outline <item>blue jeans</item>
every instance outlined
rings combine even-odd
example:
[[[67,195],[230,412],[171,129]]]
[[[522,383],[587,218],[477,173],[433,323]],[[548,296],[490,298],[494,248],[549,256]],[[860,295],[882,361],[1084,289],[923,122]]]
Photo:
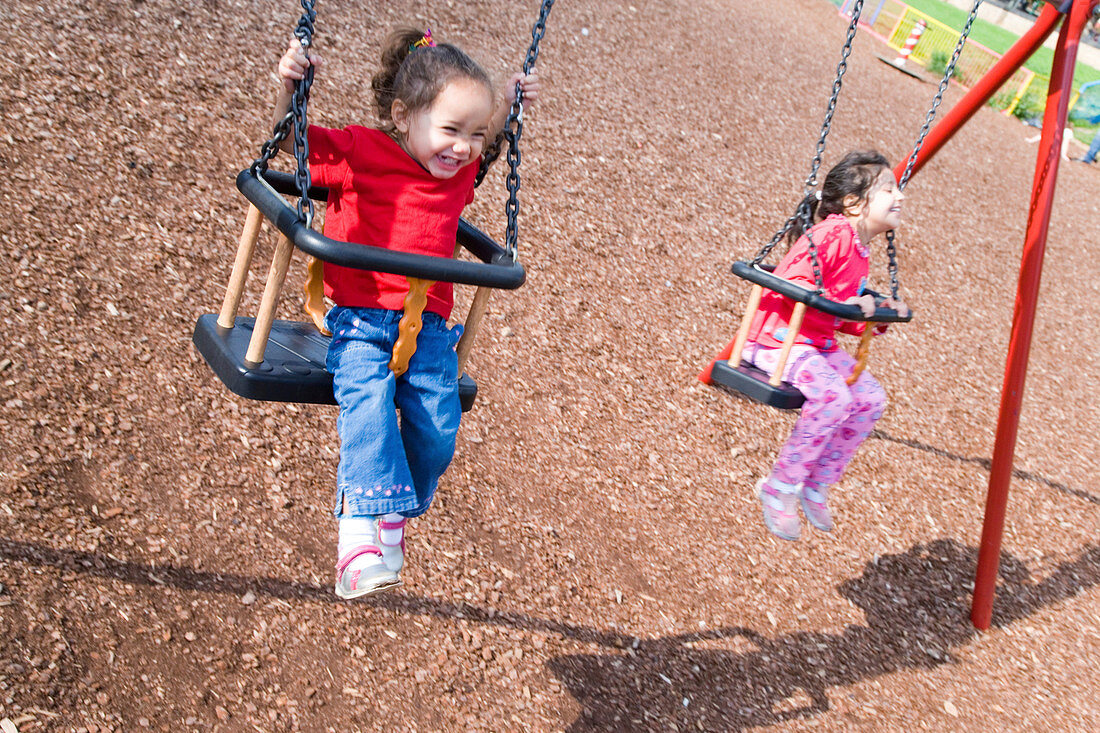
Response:
[[[1092,141],[1088,150],[1082,160],[1085,162],[1091,163],[1095,162],[1098,154],[1100,154],[1100,129],[1098,129]]]
[[[421,516],[429,507],[439,481],[453,457],[461,413],[457,381],[457,361],[455,349],[462,326],[449,327],[440,315],[424,312],[423,325],[407,372],[396,378],[388,366],[397,336],[402,311],[338,307],[326,314],[325,325],[333,334],[327,357],[327,368],[334,376],[334,393],[340,409],[337,424],[341,445],[337,476],[336,517],[377,515],[394,512],[407,517]]]

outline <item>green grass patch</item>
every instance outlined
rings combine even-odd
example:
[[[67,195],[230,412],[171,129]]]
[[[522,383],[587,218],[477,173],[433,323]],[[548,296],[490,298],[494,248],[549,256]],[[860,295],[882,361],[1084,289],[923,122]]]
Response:
[[[907,4],[961,33],[970,13],[940,0],[906,0]],[[972,28],[970,39],[985,46],[995,52],[1003,54],[1019,39],[1018,35],[978,18]],[[1025,68],[1045,77],[1049,77],[1053,58],[1053,50],[1042,46],[1025,62]],[[1100,71],[1085,64],[1078,59],[1074,77],[1074,88],[1091,81],[1100,80]]]

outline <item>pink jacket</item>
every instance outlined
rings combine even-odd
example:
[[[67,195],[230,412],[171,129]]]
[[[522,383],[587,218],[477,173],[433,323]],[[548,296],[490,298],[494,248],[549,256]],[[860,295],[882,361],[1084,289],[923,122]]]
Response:
[[[854,296],[862,295],[867,284],[870,251],[861,243],[857,232],[843,215],[833,214],[811,228],[823,282],[824,296],[836,302],[842,302]],[[761,303],[752,323],[748,339],[768,348],[781,347],[795,302],[773,291],[765,290]],[[837,349],[836,330],[857,335],[863,332],[866,323],[847,321],[810,308],[806,312],[800,331],[799,343],[811,345],[823,352]],[[777,266],[774,274],[812,290],[816,289],[807,236],[803,235],[795,243]]]

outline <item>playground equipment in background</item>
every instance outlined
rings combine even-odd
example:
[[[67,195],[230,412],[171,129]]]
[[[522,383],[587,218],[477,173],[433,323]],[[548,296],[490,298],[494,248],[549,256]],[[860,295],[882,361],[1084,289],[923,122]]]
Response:
[[[797,339],[806,308],[812,308],[845,320],[871,322],[908,322],[913,314],[900,315],[897,311],[882,306],[883,297],[874,292],[878,307],[870,317],[865,316],[857,306],[833,301],[823,295],[822,275],[817,264],[816,246],[810,231],[814,223],[808,201],[809,195],[816,189],[817,177],[851,49],[858,27],[864,0],[857,0],[854,5],[809,175],[805,181],[802,202],[797,210],[751,261],[734,262],[732,273],[754,284],[736,337],[700,375],[700,380],[709,384],[714,383],[759,402],[781,409],[799,409],[805,401],[802,393],[792,385],[781,380],[790,351]],[[741,358],[753,318],[759,306],[764,287],[796,301],[776,368],[771,376]],[[798,220],[808,239],[808,249],[814,268],[816,290],[811,290],[777,276],[762,262]],[[968,20],[957,40],[955,48],[898,182],[898,190],[904,190],[970,32],[981,0],[975,0]],[[898,286],[895,234],[890,230],[886,235],[892,299],[898,299]],[[869,354],[873,328],[865,328],[856,355],[856,365],[848,383],[852,384],[864,368]]]
[[[935,68],[935,56],[941,54],[945,58],[955,42],[958,31],[944,23],[899,0],[873,0],[873,10],[861,20],[864,30],[894,49],[901,49],[918,23],[922,22],[926,25],[919,42],[911,51],[906,61],[928,68]],[[953,79],[960,87],[969,88],[997,62],[1002,55],[970,39],[957,66]],[[1022,67],[1006,81],[1003,92],[994,100],[1010,116],[1024,99],[1031,85],[1043,79],[1031,71]],[[848,16],[855,0],[844,0],[840,4],[840,14]]]
[[[289,113],[277,124],[272,137],[261,146],[261,157],[236,177],[237,187],[250,203],[231,276],[220,313],[200,315],[192,338],[200,354],[230,391],[249,399],[273,401],[334,404],[332,375],[324,369],[330,336],[320,328],[324,308],[319,261],[408,277],[409,283],[399,335],[390,367],[397,374],[404,372],[415,349],[427,289],[435,280],[477,286],[457,349],[460,398],[464,412],[472,407],[478,387],[463,370],[492,288],[514,289],[524,284],[525,272],[518,260],[518,200],[523,101],[519,86],[503,132],[507,145],[507,227],[504,247],[464,220],[459,223],[455,255],[463,247],[477,258],[476,262],[395,251],[381,247],[330,239],[312,229],[314,200],[327,201],[327,189],[310,185],[305,138],[308,96],[313,74],[312,66],[304,79],[296,82]],[[256,318],[236,316],[261,226],[265,217],[281,232]],[[312,256],[306,288],[306,309],[314,323],[275,320],[275,313],[294,246]],[[268,170],[268,163],[293,128],[296,169],[294,176]],[[548,15],[555,0],[543,0],[523,67],[524,74],[534,68]],[[311,48],[315,16],[314,0],[300,0],[304,12],[294,32],[304,48]],[[486,152],[477,179],[478,185],[501,150]],[[297,208],[288,203],[284,195],[298,195]]]
[[[907,60],[916,46],[927,27],[927,21],[922,18],[917,21],[895,59],[889,59],[881,55],[877,57],[885,63],[915,78],[923,80],[920,75],[905,66]]]
[[[1072,122],[1090,125],[1100,124],[1100,80],[1083,84],[1071,102],[1067,119]]]

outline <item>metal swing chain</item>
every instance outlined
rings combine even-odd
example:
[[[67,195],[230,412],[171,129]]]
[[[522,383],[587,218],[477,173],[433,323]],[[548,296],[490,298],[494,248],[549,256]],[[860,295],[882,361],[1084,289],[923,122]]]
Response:
[[[983,0],[975,0],[963,30],[958,40],[952,56],[947,66],[924,122],[921,128],[898,185],[898,190],[903,192],[907,185],[918,157],[936,114],[967,40],[981,4]],[[895,232],[891,230],[886,233],[887,240],[888,268],[892,297],[897,300],[899,286],[895,239]]]
[[[525,61],[524,72],[528,73],[538,54],[538,45],[545,32],[545,24],[554,0],[547,0],[540,9],[540,15],[532,30],[533,42],[528,51],[528,55]],[[487,146],[482,156],[482,162],[475,180],[475,187],[480,186],[490,167],[499,157],[508,127],[505,126],[491,144]]]
[[[518,193],[520,186],[519,167],[521,163],[521,154],[519,144],[523,128],[523,97],[521,85],[517,83],[513,102],[503,130],[496,140],[485,153],[474,186],[480,185],[490,167],[501,154],[501,136],[508,142],[507,158],[509,169],[506,180],[508,197],[505,208],[507,219],[505,247],[514,262],[518,256]],[[532,42],[528,50],[522,69],[524,75],[529,74],[537,61],[540,43],[545,33],[546,22],[555,0],[542,0],[539,16],[532,29]]]
[[[816,187],[818,174],[826,146],[826,139],[829,133],[842,86],[843,75],[847,69],[847,62],[857,30],[864,0],[856,0],[851,11],[851,17],[836,74],[809,175],[805,181],[803,198],[795,212],[760,251],[752,261],[753,266],[759,265],[774,248],[795,222],[801,219],[804,224],[804,230],[809,243],[809,251],[818,293],[824,288],[815,245],[809,232],[813,222],[808,198]]]
[[[898,185],[899,190],[903,190],[907,184],[920,151],[936,115],[942,99],[969,35],[973,24],[977,16],[978,10],[983,0],[975,0],[968,18],[938,88],[923,125],[920,130],[913,150],[908,159],[906,167]]]
[[[294,136],[294,154],[296,161],[295,181],[299,192],[297,218],[311,228],[314,212],[313,203],[308,194],[311,184],[308,162],[307,118],[308,97],[313,78],[314,69],[311,64],[307,69],[304,78],[295,82],[295,87],[287,114],[275,124],[272,137],[261,145],[261,156],[250,165],[250,172],[257,177],[267,170],[269,161],[279,152],[279,144],[289,135],[292,128]],[[314,0],[299,0],[304,11],[293,33],[307,54],[312,45],[316,15]]]

